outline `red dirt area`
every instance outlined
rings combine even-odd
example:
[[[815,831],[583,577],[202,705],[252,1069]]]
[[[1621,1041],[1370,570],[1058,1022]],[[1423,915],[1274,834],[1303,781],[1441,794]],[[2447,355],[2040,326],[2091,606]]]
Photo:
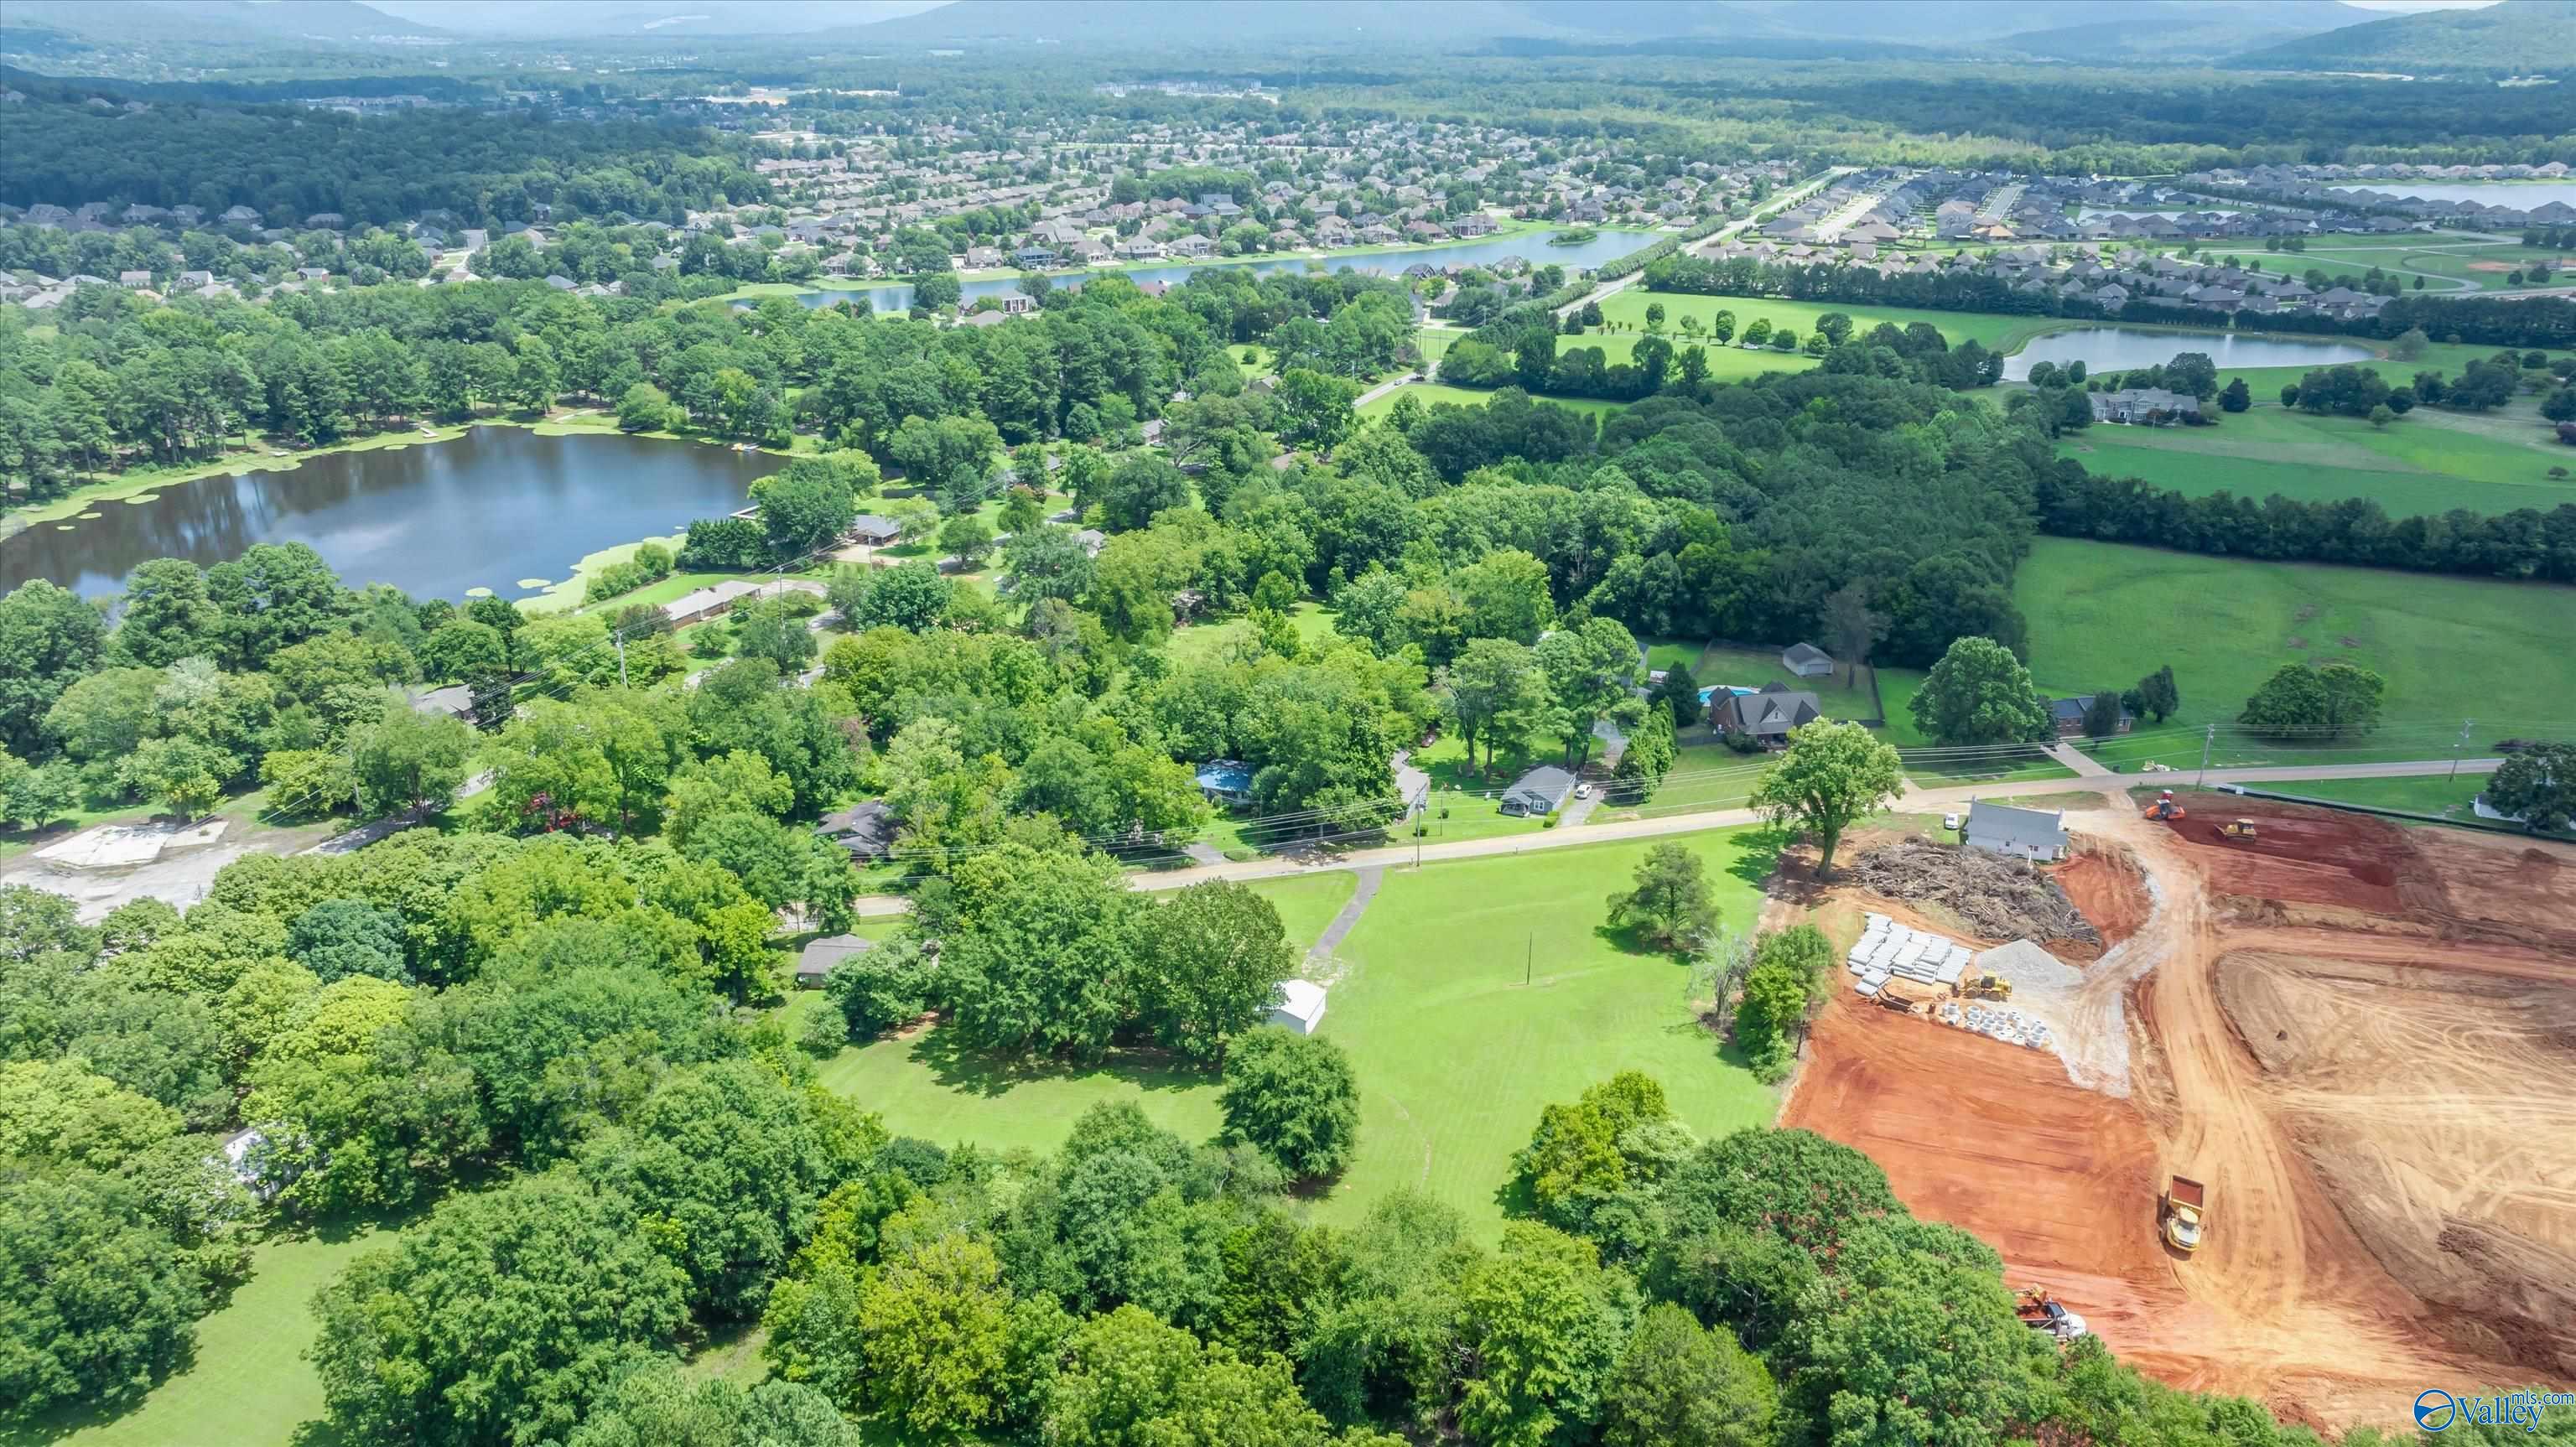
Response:
[[[1998,1248],[2008,1286],[2045,1285],[2124,1357],[2149,1342],[2149,1324],[2191,1312],[2154,1234],[2158,1149],[2144,1119],[2130,1103],[2073,1086],[2057,1057],[1879,1008],[1838,990],[1815,1025],[1811,1052],[1779,1124],[1816,1132],[1867,1153],[1886,1173],[1899,1199],[1918,1216],[1961,1226]]]
[[[2098,948],[2077,940],[2049,940],[2044,944],[2061,958],[2081,964],[2129,939],[2146,920],[2152,905],[2133,857],[2124,849],[2089,844],[2049,872],[2103,939]]]
[[[2162,821],[2164,829],[2196,847],[2194,862],[2212,893],[2270,901],[2346,908],[2395,915],[2404,907],[2397,885],[2399,868],[2414,857],[2403,831],[2396,825],[2364,816],[2229,796],[2194,796],[2185,819]],[[2239,818],[2254,822],[2258,834],[2254,840],[2229,839],[2223,833],[2225,823]]]

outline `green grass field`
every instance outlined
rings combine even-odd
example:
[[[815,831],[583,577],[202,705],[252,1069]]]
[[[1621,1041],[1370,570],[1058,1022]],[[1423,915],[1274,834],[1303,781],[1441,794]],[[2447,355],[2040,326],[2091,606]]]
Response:
[[[316,1331],[308,1309],[312,1295],[361,1253],[394,1244],[396,1231],[364,1226],[352,1231],[268,1242],[254,1249],[251,1275],[224,1307],[200,1321],[195,1355],[185,1368],[152,1389],[139,1407],[109,1421],[93,1421],[74,1416],[53,1417],[34,1430],[0,1436],[9,1447],[30,1447],[39,1441],[57,1447],[182,1447],[182,1443],[238,1447],[339,1447],[343,1439],[321,1426],[324,1399],[314,1367],[301,1356]]]
[[[1648,305],[1660,302],[1666,313],[1665,335],[1679,346],[1685,339],[1679,327],[1685,315],[1707,322],[1721,309],[1734,313],[1738,339],[1756,318],[1793,328],[1802,340],[1813,330],[1817,317],[1837,311],[1852,318],[1856,332],[1866,332],[1884,321],[1902,328],[1917,321],[1934,325],[1954,346],[1972,338],[1992,350],[2009,351],[2039,332],[2066,325],[2051,318],[1818,303],[1758,297],[1701,296],[1654,292],[1631,286],[1602,303],[1604,319],[1643,329]],[[1595,338],[1589,333],[1583,339],[1565,338],[1559,348],[1592,344]]]
[[[1790,672],[1783,664],[1777,649],[1738,649],[1710,643],[1692,664],[1692,675],[1701,686],[1729,685],[1759,689],[1775,682],[1790,690],[1813,692],[1828,718],[1866,720],[1877,717],[1877,704],[1871,691],[1869,670],[1838,667],[1828,676],[1801,678]]]
[[[2490,514],[2576,501],[2576,477],[2549,477],[2550,468],[2569,469],[2569,457],[2526,398],[2496,413],[2479,416],[2419,408],[2383,429],[2361,419],[2315,416],[2267,402],[2240,414],[2223,414],[2215,426],[2151,428],[2098,425],[2060,439],[2060,451],[2099,475],[2132,476],[2197,497],[2225,490],[2256,500],[2276,494],[2307,502],[2373,498],[2394,518],[2461,509]]]
[[[1491,400],[1493,391],[1456,387],[1438,383],[1417,383],[1400,388],[1370,402],[1358,409],[1362,418],[1374,418],[1391,410],[1399,397],[1415,397],[1426,407],[1446,403],[1481,407]],[[1626,404],[1605,399],[1542,397],[1537,400],[1598,417],[1606,417],[1622,410]]]
[[[1739,381],[1776,373],[1801,372],[1817,366],[1820,360],[1801,351],[1782,352],[1767,346],[1748,350],[1736,344],[1719,347],[1703,338],[1696,341],[1669,326],[1662,335],[1677,349],[1700,344],[1705,350],[1709,378],[1721,382]],[[1642,332],[1594,333],[1560,338],[1558,350],[1560,356],[1582,347],[1602,349],[1606,366],[1630,362]]]
[[[1359,1158],[1318,1212],[1325,1220],[1352,1221],[1389,1188],[1419,1187],[1498,1228],[1510,1155],[1526,1142],[1542,1108],[1624,1068],[1656,1075],[1681,1118],[1704,1137],[1770,1119],[1776,1101],[1694,1021],[1683,999],[1684,971],[1672,958],[1628,949],[1604,928],[1606,895],[1625,887],[1649,845],[1638,843],[1553,851],[1541,856],[1453,862],[1389,875],[1367,914],[1338,953],[1344,967],[1321,1030],[1351,1052],[1363,1095]],[[1749,930],[1776,843],[1766,832],[1731,830],[1678,838],[1707,861],[1727,924]]]
[[[2516,241],[2490,242],[2450,232],[2382,242],[2369,238],[2327,238],[2298,253],[2269,252],[2261,248],[2204,248],[2195,254],[2223,261],[2231,256],[2261,267],[2267,275],[2300,277],[2313,268],[2332,278],[2348,274],[2361,276],[2374,266],[2397,276],[2411,291],[2416,275],[2426,275],[2425,294],[2467,294],[2458,283],[2476,291],[2506,288],[2509,273],[2543,257],[2554,257],[2560,266],[2576,266],[2576,258],[2522,246]]]
[[[1344,943],[1323,1032],[1350,1051],[1363,1092],[1361,1145],[1355,1165],[1315,1210],[1323,1220],[1350,1222],[1390,1188],[1422,1187],[1497,1230],[1511,1153],[1526,1141],[1541,1108],[1623,1068],[1656,1074],[1683,1119],[1704,1136],[1770,1119],[1776,1099],[1697,1025],[1683,1001],[1684,969],[1669,957],[1638,951],[1605,930],[1605,897],[1625,885],[1649,845],[1624,843],[1390,871],[1360,925]],[[1059,1145],[1079,1112],[1098,1100],[1133,1100],[1158,1122],[1193,1140],[1210,1138],[1218,1124],[1216,1076],[1123,1064],[1093,1069],[1008,1069],[943,1049],[937,1032],[847,1049],[820,1068],[826,1083],[882,1115],[889,1129],[932,1139],[1044,1150]],[[1749,930],[1777,842],[1769,833],[1737,829],[1679,838],[1708,861],[1726,923]],[[1290,935],[1301,942],[1348,898],[1350,874],[1256,884],[1295,916]],[[819,996],[806,995],[791,1009],[820,1009]]]
[[[2470,804],[2484,786],[2486,776],[2466,773],[2456,777],[2441,774],[2401,777],[2294,781],[2262,786],[2266,791],[2435,815],[2470,816]]]
[[[2283,663],[2345,661],[2371,667],[2387,680],[2382,733],[2394,741],[2402,724],[2457,729],[2464,715],[2500,731],[2565,724],[2576,712],[2576,587],[2193,555],[2072,539],[2039,538],[2016,576],[2015,599],[2028,620],[2031,670],[2042,691],[2061,694],[2126,685],[2162,664],[2174,666],[2188,721],[2232,719],[2255,688]],[[1893,716],[1902,708],[1888,674],[1880,682]]]

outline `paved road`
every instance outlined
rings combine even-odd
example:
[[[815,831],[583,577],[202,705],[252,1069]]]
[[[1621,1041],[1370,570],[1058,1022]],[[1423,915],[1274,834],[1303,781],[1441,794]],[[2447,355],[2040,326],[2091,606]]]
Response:
[[[1354,410],[1358,410],[1404,386],[1424,380],[1421,373],[1408,372],[1363,392],[1353,403]]]
[[[1685,246],[1684,250],[1702,250],[1722,242],[1776,213],[1793,205],[1814,191],[1830,183],[1834,178],[1855,171],[1857,167],[1836,167],[1809,178],[1790,190],[1779,194],[1745,217]],[[1640,271],[1601,283],[1584,296],[1556,309],[1555,314],[1561,318],[1572,314],[1588,304],[1604,301],[1642,278]]]
[[[1164,891],[1217,880],[1241,882],[1298,875],[1320,870],[1381,870],[1389,866],[1497,856],[1695,832],[1760,822],[1760,816],[1749,808],[1700,811],[1486,839],[1275,857],[1135,875],[1131,884],[1141,891]],[[2182,770],[2172,774],[2102,774],[2066,779],[1991,782],[1926,790],[1908,784],[1896,807],[1912,813],[1941,812],[1975,801],[2078,792],[2114,794],[2131,787],[2165,785],[2184,787],[2203,776],[2196,770]],[[2307,780],[2418,776],[2450,770],[2451,759],[2364,764],[2263,766],[2208,769],[2206,785],[2273,783]],[[855,902],[858,914],[869,917],[903,914],[907,904],[898,896],[868,896]],[[2503,762],[2499,757],[2457,761],[2461,774],[2490,774]]]

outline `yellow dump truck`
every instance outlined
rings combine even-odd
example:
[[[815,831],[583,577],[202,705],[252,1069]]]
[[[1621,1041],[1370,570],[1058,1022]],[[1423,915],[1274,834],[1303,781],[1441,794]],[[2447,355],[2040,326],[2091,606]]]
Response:
[[[2161,1199],[2162,1232],[2167,1243],[2177,1250],[2186,1253],[2194,1252],[2201,1241],[2207,1189],[2197,1180],[2176,1175],[2172,1177]]]

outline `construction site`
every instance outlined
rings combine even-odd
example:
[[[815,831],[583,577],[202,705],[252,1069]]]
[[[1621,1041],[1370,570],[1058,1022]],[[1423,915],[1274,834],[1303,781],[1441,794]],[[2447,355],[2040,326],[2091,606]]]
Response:
[[[2099,1335],[2121,1358],[2174,1385],[2253,1396],[2284,1417],[2322,1428],[2401,1424],[2424,1385],[2508,1388],[2576,1379],[2576,1098],[2576,848],[2213,793],[2067,812],[2074,850],[2064,863],[2034,865],[1920,839],[1857,840],[1852,863],[1813,902],[1851,972],[1818,1019],[1781,1119],[1867,1151],[1914,1212],[1970,1229],[1997,1247],[2034,1327]],[[1971,1015],[2011,1014],[2012,1029],[1978,1028]]]

